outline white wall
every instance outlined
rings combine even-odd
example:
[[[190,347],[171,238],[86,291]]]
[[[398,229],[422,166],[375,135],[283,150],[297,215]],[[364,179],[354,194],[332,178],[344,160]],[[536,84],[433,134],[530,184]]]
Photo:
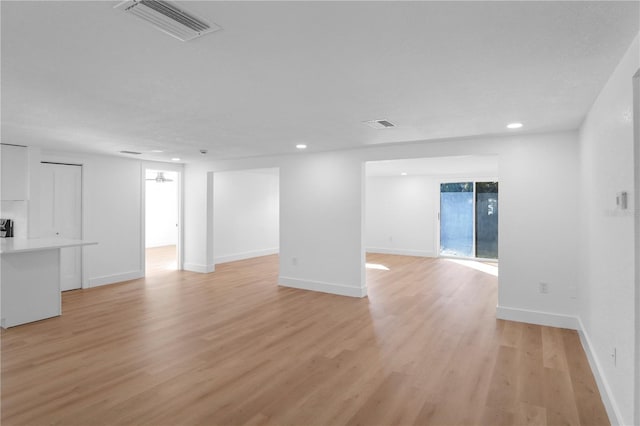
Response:
[[[366,248],[368,252],[432,257],[437,255],[437,238],[438,226],[437,222],[438,200],[438,179],[426,176],[368,176],[366,180]]]
[[[523,141],[515,141],[507,146],[500,156],[500,179],[499,255],[500,259],[499,313],[508,319],[545,323],[545,316],[538,315],[538,311],[557,314],[548,324],[577,329],[576,316],[578,230],[578,148],[577,133],[532,137],[531,142],[537,138],[536,144]],[[539,292],[540,281],[548,284],[549,294],[543,294]],[[520,312],[504,312],[516,307]]]
[[[145,186],[145,247],[155,247],[171,245],[176,245],[178,241],[178,207],[177,174],[174,172],[164,172],[165,178],[172,180],[160,183],[152,180],[147,180]],[[147,171],[147,179],[156,177],[156,172]]]
[[[98,242],[96,246],[83,247],[83,287],[90,287],[107,284],[140,277],[144,275],[143,267],[144,255],[142,248],[141,214],[142,163],[137,160],[107,156],[48,151],[42,151],[41,156],[42,161],[82,164],[82,195],[83,239]]]
[[[279,281],[281,285],[359,297],[366,295],[364,272],[363,229],[364,204],[363,200],[364,166],[361,160],[348,157],[340,153],[305,155],[287,159],[280,169],[280,269]]]
[[[208,167],[201,164],[190,164],[185,166],[184,173],[184,269],[195,272],[206,273],[215,271],[215,267],[213,251],[213,173],[208,171]]]
[[[214,227],[213,237],[214,245],[214,259],[216,264],[277,253],[279,245],[279,181],[277,169],[253,170],[214,173],[213,207]]]
[[[353,294],[365,289],[360,277],[364,270],[358,263],[364,264],[363,197],[363,163],[367,161],[469,155],[499,155],[500,207],[500,264],[498,315],[503,318],[576,328],[576,301],[573,297],[577,283],[577,254],[578,226],[577,222],[578,184],[578,136],[576,131],[557,133],[434,141],[378,146],[320,154],[304,153],[297,155],[239,160],[215,161],[193,170],[193,180],[206,181],[205,172],[280,166],[280,283],[315,289]],[[211,217],[199,205],[197,211],[203,226]],[[550,293],[542,295],[538,292],[539,282],[549,283]],[[298,258],[298,266],[292,265],[292,257]]]
[[[612,75],[589,112],[580,130],[580,185],[581,189],[580,210],[581,227],[580,252],[580,300],[579,313],[583,326],[583,332],[590,343],[595,362],[605,386],[609,389],[612,400],[609,409],[615,413],[616,420],[624,424],[640,424],[640,416],[634,419],[634,375],[635,371],[634,362],[634,315],[640,315],[635,311],[634,267],[638,254],[634,249],[634,148],[632,110],[632,77],[640,67],[640,45],[637,37],[629,50]],[[629,211],[616,210],[615,198],[616,193],[623,190],[629,193]],[[617,348],[617,361],[615,365],[610,354]]]
[[[140,217],[141,211],[141,176],[140,165],[138,161],[101,156],[48,152],[42,151],[42,161],[82,164],[82,179],[83,239],[90,241],[97,241],[98,245],[83,248],[83,276],[84,286],[92,287],[142,276],[140,245],[141,237]]]

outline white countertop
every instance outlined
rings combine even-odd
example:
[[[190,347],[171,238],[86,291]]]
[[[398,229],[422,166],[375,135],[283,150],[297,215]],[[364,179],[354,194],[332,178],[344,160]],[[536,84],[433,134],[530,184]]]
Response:
[[[18,238],[0,238],[0,254],[4,254],[37,251],[89,245],[94,245],[98,243],[75,239],[51,238],[24,239]]]

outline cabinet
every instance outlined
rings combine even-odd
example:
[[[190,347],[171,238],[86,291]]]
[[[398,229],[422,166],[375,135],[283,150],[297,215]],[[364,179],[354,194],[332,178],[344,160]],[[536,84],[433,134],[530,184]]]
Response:
[[[28,200],[28,152],[26,147],[6,144],[0,144],[0,156],[1,160],[0,175],[0,198],[3,200]]]

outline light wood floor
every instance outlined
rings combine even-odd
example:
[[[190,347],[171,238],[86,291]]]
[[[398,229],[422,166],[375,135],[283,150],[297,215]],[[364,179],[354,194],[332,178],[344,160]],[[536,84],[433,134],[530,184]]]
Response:
[[[140,280],[93,289],[65,292],[61,317],[2,331],[2,425],[100,425],[104,424],[199,425],[281,424],[296,425],[473,425],[603,425],[609,423],[577,334],[573,331],[495,320],[496,277],[446,260],[370,254],[367,261],[389,268],[367,270],[369,298],[355,299],[276,286],[278,264],[276,255],[219,265],[214,275],[162,270]]]
[[[168,246],[146,248],[145,253],[145,262],[146,276],[161,274],[167,271],[175,271],[177,268],[177,262],[176,245],[170,245]]]

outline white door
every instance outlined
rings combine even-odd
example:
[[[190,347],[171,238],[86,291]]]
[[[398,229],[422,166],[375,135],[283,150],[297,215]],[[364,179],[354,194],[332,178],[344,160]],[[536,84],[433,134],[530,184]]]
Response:
[[[82,235],[81,229],[81,166],[60,164],[42,163],[40,171],[41,181],[41,213],[40,217],[42,236],[48,238],[80,239]],[[61,249],[60,258],[60,279],[62,291],[81,288],[82,279],[81,274],[82,249],[78,247]]]

